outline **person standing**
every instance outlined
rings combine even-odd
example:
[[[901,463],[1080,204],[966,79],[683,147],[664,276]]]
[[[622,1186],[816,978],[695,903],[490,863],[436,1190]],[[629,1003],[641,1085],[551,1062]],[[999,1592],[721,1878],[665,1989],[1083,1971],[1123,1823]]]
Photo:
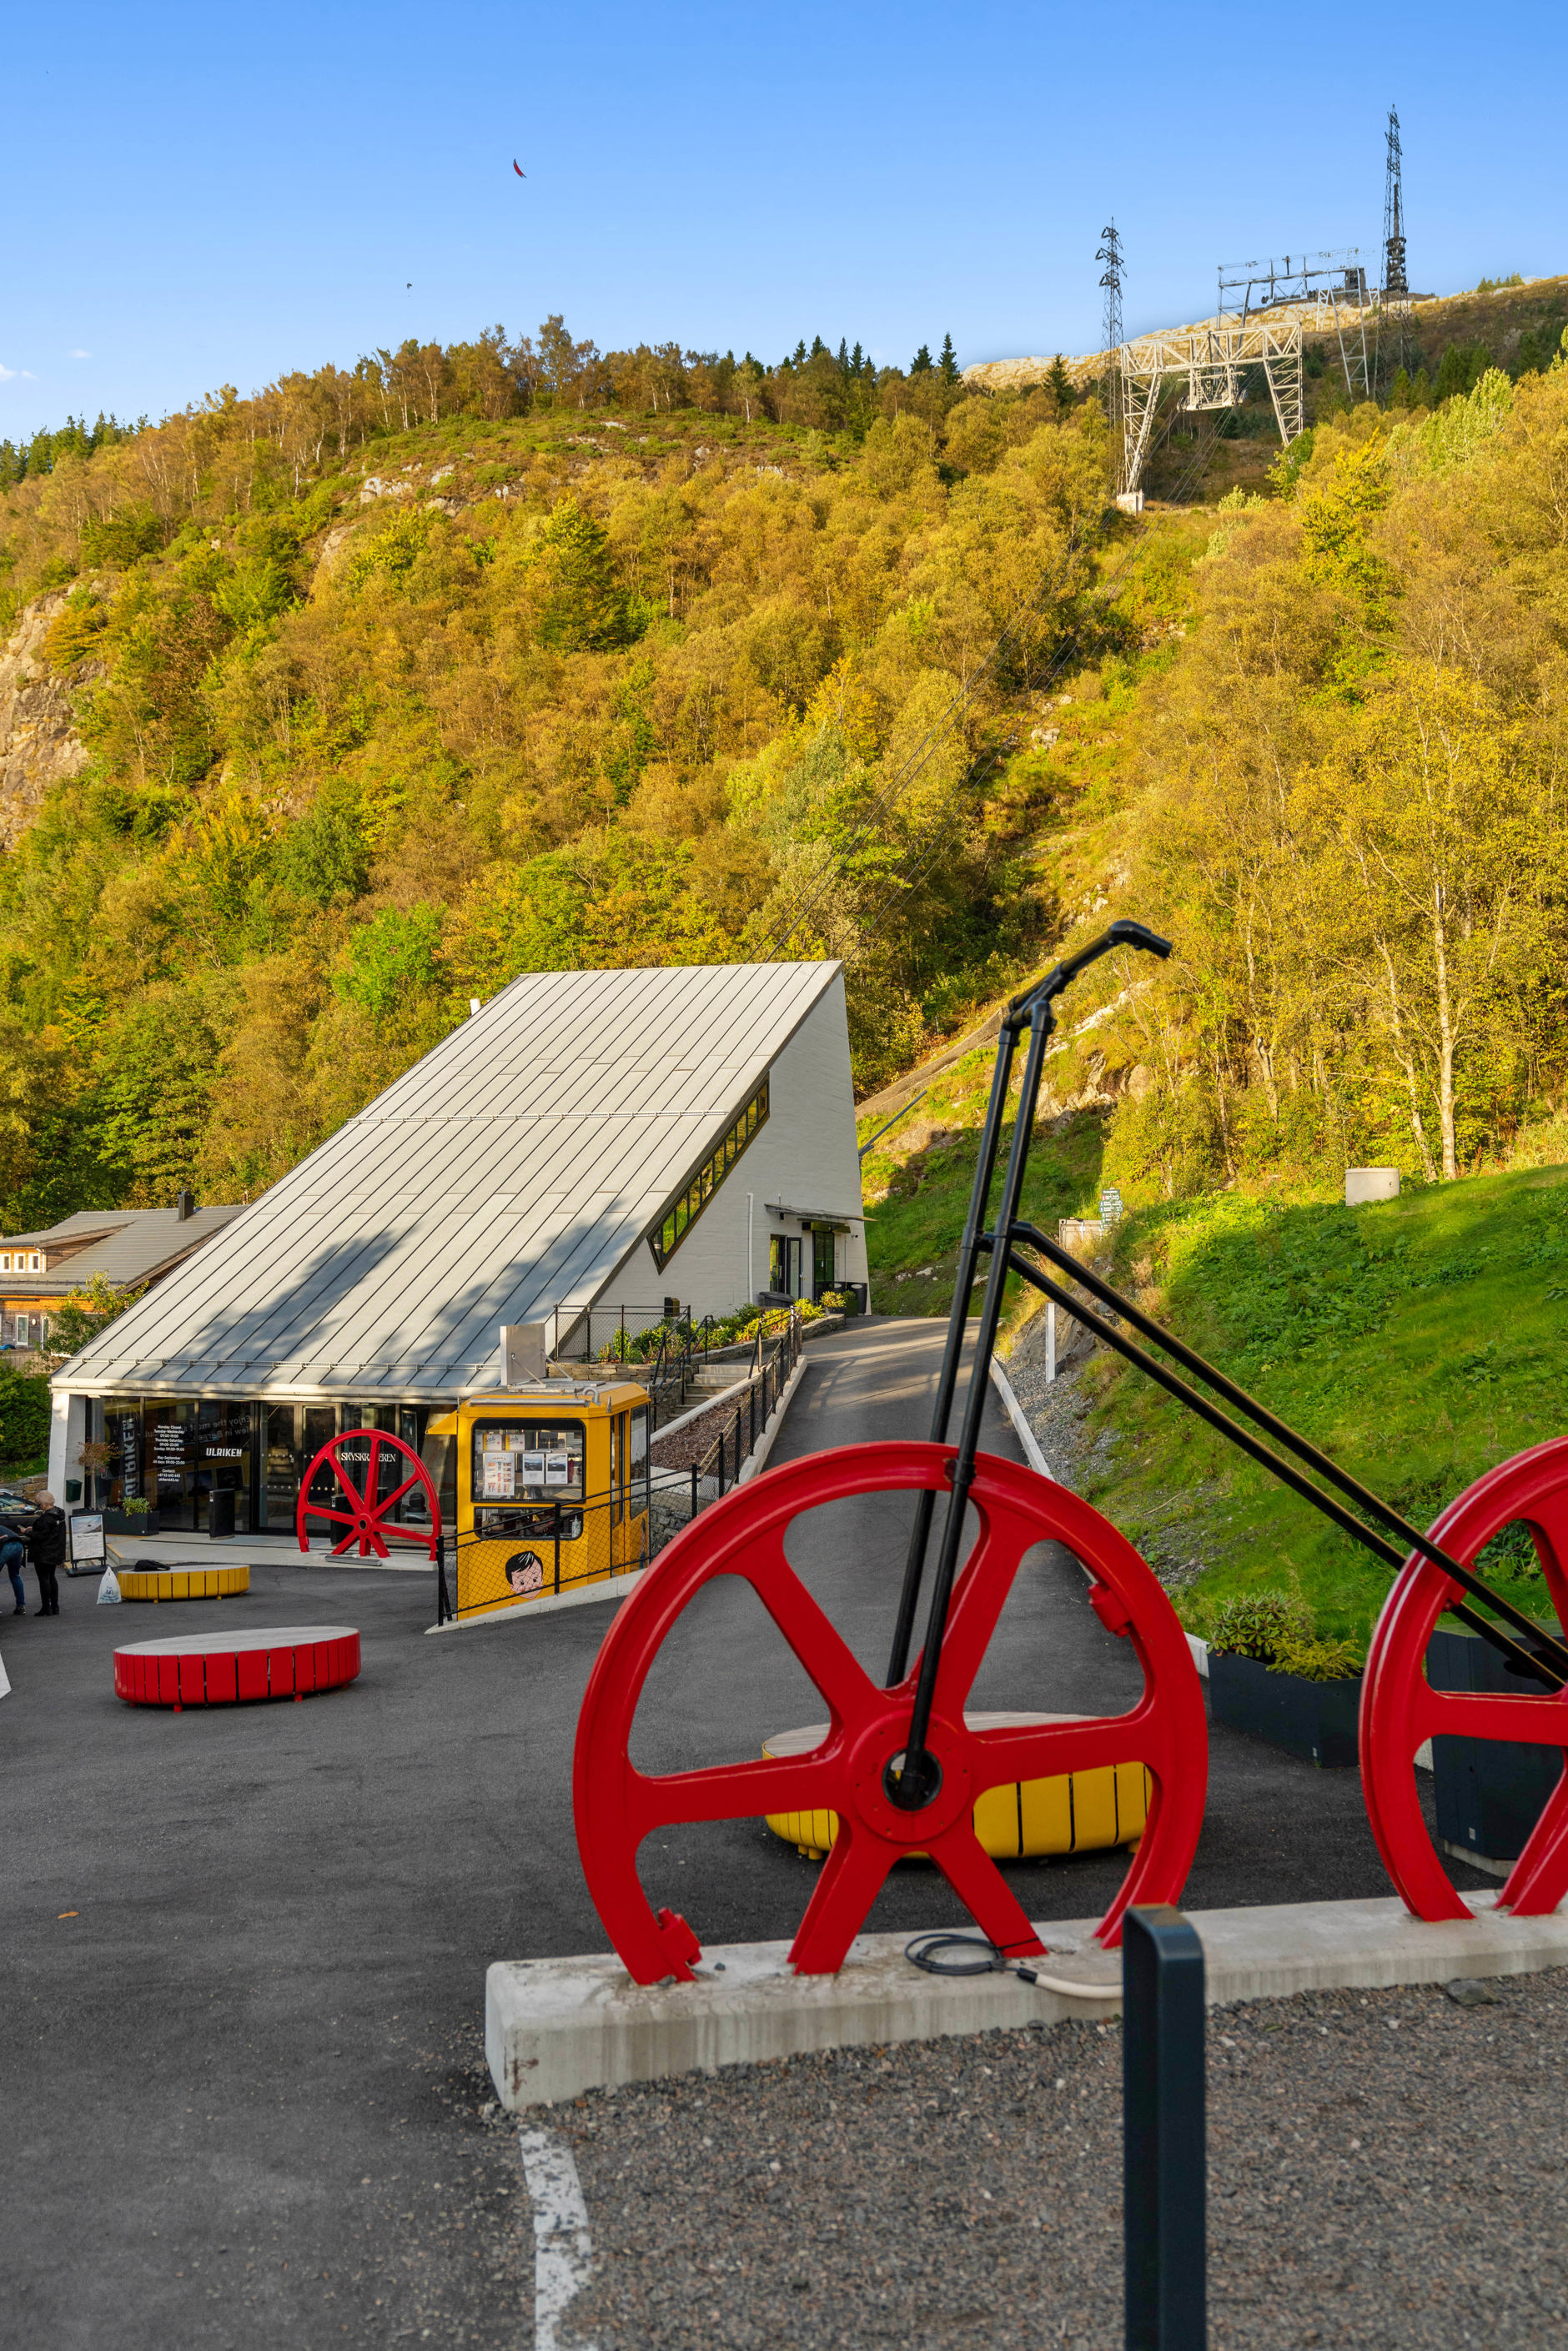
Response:
[[[15,1599],[14,1614],[26,1614],[26,1596],[22,1571],[26,1552],[25,1541],[21,1529],[11,1520],[0,1517],[0,1562],[9,1577]]]
[[[38,1513],[28,1532],[28,1551],[37,1577],[41,1604],[37,1614],[52,1615],[59,1614],[57,1573],[67,1554],[67,1529],[63,1512],[56,1506],[52,1495],[46,1490],[37,1496]]]

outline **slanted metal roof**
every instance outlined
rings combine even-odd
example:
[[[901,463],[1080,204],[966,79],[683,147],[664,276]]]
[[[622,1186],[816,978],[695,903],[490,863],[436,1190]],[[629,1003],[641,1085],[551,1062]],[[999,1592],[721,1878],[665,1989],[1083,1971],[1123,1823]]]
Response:
[[[177,1394],[317,1390],[350,1395],[450,1394],[482,1382],[497,1364],[498,1327],[588,1305],[747,1099],[841,968],[833,962],[528,974],[513,982],[55,1374],[57,1385],[78,1393],[148,1389]]]

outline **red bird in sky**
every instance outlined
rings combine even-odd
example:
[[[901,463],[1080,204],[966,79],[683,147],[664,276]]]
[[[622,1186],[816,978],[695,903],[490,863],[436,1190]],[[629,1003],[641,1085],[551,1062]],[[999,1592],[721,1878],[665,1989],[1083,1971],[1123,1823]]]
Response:
[[[514,158],[513,168],[515,172],[521,178],[526,179],[527,175],[521,169]]]

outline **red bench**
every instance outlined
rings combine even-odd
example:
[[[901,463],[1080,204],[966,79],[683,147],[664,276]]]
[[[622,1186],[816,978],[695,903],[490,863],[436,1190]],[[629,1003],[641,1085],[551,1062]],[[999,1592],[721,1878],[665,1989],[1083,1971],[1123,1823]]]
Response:
[[[179,1711],[185,1707],[303,1697],[346,1684],[358,1677],[361,1667],[361,1640],[358,1629],[330,1625],[185,1635],[124,1646],[114,1650],[114,1691],[126,1703],[166,1706]]]

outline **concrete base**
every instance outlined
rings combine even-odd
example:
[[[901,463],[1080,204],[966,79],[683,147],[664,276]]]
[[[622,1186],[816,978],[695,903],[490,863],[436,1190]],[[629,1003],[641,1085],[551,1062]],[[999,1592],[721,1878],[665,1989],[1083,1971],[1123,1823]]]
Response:
[[[903,1957],[906,1936],[862,1935],[837,1977],[794,1976],[784,1942],[724,1946],[704,1952],[696,1982],[637,1987],[611,1955],[492,1964],[486,1980],[486,2054],[500,2101],[513,2110],[577,2095],[586,2090],[847,2045],[867,2046],[1115,2013],[1120,2004],[1120,1955],[1100,1950],[1090,1921],[1038,1926],[1051,1957],[1036,1964],[1045,1980],[1031,1987],[1015,1973],[943,1979],[919,1972]],[[1526,1972],[1568,1964],[1568,1917],[1521,1918],[1495,1914],[1492,1896],[1474,1896],[1472,1918],[1433,1925],[1414,1919],[1396,1898],[1249,1907],[1190,1913],[1204,1946],[1210,2005],[1330,1988],[1386,1986]]]

